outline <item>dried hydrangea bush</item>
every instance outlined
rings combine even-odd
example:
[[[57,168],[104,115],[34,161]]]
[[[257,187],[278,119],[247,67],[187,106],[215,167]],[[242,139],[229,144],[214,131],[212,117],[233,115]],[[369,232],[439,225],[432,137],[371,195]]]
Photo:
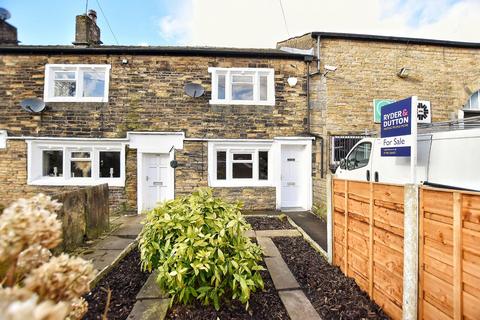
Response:
[[[87,310],[88,304],[81,296],[90,291],[89,282],[94,279],[96,272],[91,263],[80,258],[62,254],[56,257],[50,251],[62,242],[62,224],[57,218],[56,212],[61,208],[61,204],[45,195],[40,194],[29,199],[20,199],[4,210],[0,217],[0,265],[4,268],[0,268],[0,320],[13,320],[22,319],[45,320],[81,319]]]

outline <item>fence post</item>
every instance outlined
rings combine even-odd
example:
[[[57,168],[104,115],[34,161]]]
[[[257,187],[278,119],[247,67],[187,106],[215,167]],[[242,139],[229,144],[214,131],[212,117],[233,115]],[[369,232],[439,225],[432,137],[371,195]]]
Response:
[[[453,319],[462,319],[463,313],[462,293],[463,289],[462,270],[463,272],[462,259],[462,229],[463,225],[462,208],[462,196],[460,192],[453,192],[453,263],[453,268],[454,272],[453,281]]]
[[[373,277],[374,255],[374,212],[374,185],[372,181],[369,184],[369,250],[369,259],[368,274],[369,280],[368,278],[369,283],[368,290],[370,297],[373,297],[373,287],[374,281]]]
[[[404,188],[404,255],[403,278],[403,320],[413,320],[417,319],[418,289],[418,230],[418,185],[412,184],[407,184]]]
[[[345,188],[344,190],[345,194],[344,199],[344,248],[344,272],[347,277],[348,275],[348,215],[349,217],[348,210],[348,202],[349,184],[349,180],[344,180],[345,184]]]
[[[333,183],[332,174],[327,174],[326,184],[327,184],[326,188],[327,192],[326,191],[327,219],[327,251],[328,259],[329,263],[333,264]]]

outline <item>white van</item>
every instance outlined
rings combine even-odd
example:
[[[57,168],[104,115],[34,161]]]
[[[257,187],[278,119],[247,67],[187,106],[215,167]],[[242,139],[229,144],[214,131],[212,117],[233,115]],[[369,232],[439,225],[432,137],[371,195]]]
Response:
[[[480,128],[470,129],[424,133],[418,135],[417,168],[417,182],[434,186],[480,191]],[[358,142],[341,162],[335,172],[335,176],[342,179],[403,184],[410,182],[410,157],[380,157],[381,138],[365,138]]]

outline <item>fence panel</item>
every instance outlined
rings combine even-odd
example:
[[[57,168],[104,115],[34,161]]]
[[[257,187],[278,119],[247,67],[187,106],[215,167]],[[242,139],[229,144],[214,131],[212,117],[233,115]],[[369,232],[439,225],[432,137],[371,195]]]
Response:
[[[385,311],[392,319],[401,319],[402,315],[403,263],[403,216],[404,190],[403,186],[399,186],[333,179],[332,193],[333,197],[332,205],[333,221],[333,263],[341,268],[345,274],[355,279],[358,285],[370,295]]]
[[[442,189],[423,187],[420,190],[420,220],[419,231],[420,235],[419,298],[419,319],[480,319],[480,197],[479,193],[473,193]]]

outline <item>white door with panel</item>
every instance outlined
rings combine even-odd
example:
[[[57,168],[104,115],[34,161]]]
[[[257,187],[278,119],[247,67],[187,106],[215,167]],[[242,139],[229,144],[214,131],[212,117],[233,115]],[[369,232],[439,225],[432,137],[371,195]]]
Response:
[[[143,199],[142,210],[149,210],[155,207],[158,203],[172,198],[172,194],[173,182],[171,176],[171,170],[174,170],[169,166],[170,158],[170,154],[157,154],[143,153],[143,172],[142,176],[143,184]]]
[[[306,147],[295,145],[283,145],[281,152],[281,208],[299,208],[305,206],[305,183],[302,172],[304,159],[302,158]]]

